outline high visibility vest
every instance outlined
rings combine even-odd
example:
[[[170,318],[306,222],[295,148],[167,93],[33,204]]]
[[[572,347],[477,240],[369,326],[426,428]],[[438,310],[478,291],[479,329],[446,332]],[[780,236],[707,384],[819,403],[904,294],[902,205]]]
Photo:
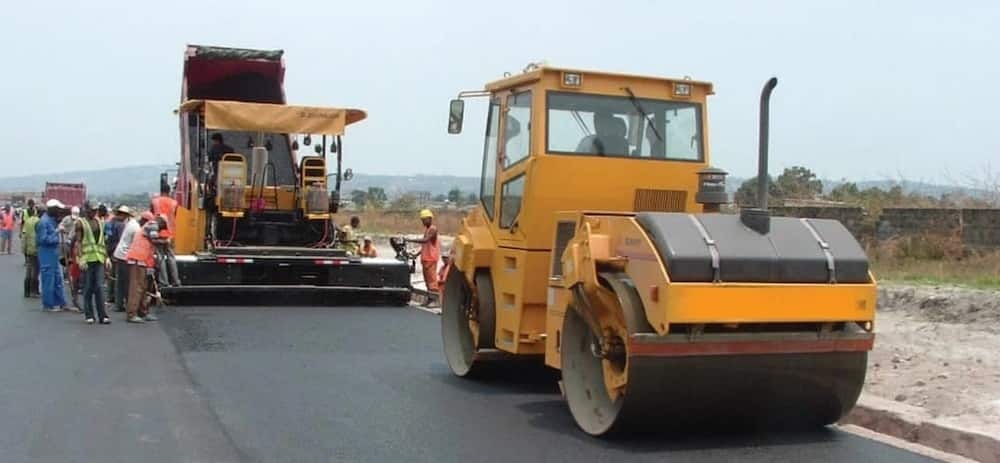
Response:
[[[26,255],[33,256],[37,255],[37,245],[36,240],[37,232],[36,227],[40,219],[36,216],[27,216],[22,223],[22,237],[23,253]]]
[[[84,220],[82,224],[84,232],[84,236],[82,241],[81,258],[82,262],[89,263],[98,263],[103,264],[107,257],[105,245],[105,236],[103,226],[99,227],[99,237],[95,240],[92,228],[88,220]]]
[[[134,263],[147,268],[151,268],[155,267],[154,248],[152,241],[147,236],[147,229],[144,227],[137,231],[126,256],[126,260],[130,263]]]
[[[13,230],[14,226],[14,217],[13,213],[2,213],[2,223],[0,223],[0,228],[8,231]]]

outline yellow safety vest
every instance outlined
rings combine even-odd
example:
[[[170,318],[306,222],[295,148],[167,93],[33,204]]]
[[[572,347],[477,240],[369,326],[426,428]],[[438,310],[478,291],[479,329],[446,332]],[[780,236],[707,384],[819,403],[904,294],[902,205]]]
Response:
[[[103,264],[107,258],[106,253],[104,227],[99,227],[99,237],[96,241],[89,220],[83,220],[84,236],[82,243],[81,256],[81,260],[86,263],[98,263]]]

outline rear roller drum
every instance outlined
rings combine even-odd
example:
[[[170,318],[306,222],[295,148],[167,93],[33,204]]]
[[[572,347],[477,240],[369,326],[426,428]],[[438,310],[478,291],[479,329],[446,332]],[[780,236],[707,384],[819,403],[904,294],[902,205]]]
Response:
[[[474,372],[477,359],[477,352],[482,349],[488,349],[494,347],[494,336],[495,316],[492,281],[488,273],[477,273],[475,280],[477,285],[475,296],[466,281],[463,272],[455,270],[449,272],[443,291],[441,318],[443,343],[446,359],[453,373],[458,376],[464,377]]]

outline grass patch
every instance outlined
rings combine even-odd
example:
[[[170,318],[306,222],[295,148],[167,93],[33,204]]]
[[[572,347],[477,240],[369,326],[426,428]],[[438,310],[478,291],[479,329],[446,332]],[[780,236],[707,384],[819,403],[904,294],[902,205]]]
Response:
[[[872,261],[872,270],[879,281],[899,282],[922,285],[951,285],[985,289],[1000,289],[1000,252],[975,253],[954,259],[884,258],[874,257]]]

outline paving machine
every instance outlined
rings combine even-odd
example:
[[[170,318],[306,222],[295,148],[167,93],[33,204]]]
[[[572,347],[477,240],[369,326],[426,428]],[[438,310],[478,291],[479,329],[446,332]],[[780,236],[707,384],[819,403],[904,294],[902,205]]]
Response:
[[[328,303],[341,295],[365,295],[401,305],[410,299],[410,266],[393,258],[359,258],[340,249],[333,217],[339,208],[341,185],[352,177],[350,169],[342,170],[344,127],[366,119],[365,111],[354,109],[287,105],[282,84],[284,69],[282,52],[211,47],[189,46],[186,52],[180,116],[181,157],[174,189],[178,205],[175,226],[175,249],[182,286],[162,289],[166,297],[220,293],[228,296],[252,293],[290,294],[317,293]],[[299,138],[306,147],[313,146],[316,154],[299,156]],[[327,152],[337,155],[334,169],[328,169]],[[221,143],[212,139],[221,136]]]
[[[630,429],[648,431],[703,424],[799,426],[832,424],[854,406],[863,385],[868,351],[873,347],[876,284],[861,246],[841,223],[831,220],[770,217],[766,207],[768,102],[777,80],[768,81],[761,98],[759,205],[730,215],[718,212],[728,200],[724,171],[709,166],[706,98],[713,93],[713,84],[691,80],[628,75],[531,65],[522,72],[487,84],[484,90],[462,92],[450,104],[449,133],[461,132],[465,98],[489,99],[479,206],[465,218],[453,245],[443,291],[441,323],[445,357],[454,375],[471,377],[490,359],[533,355],[561,372],[561,388],[575,422],[588,434],[601,435]]]

